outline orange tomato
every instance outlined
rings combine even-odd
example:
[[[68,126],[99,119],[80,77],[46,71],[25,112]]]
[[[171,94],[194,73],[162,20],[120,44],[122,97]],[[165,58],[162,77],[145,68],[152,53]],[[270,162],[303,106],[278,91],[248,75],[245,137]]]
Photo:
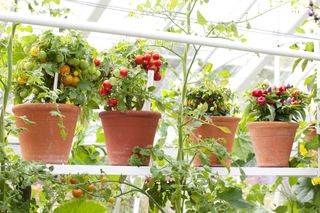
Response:
[[[66,75],[63,77],[63,82],[64,86],[67,86],[72,85],[73,81],[73,79],[72,75],[68,75],[70,74]]]
[[[80,81],[79,77],[75,76],[73,78],[72,85],[75,86],[80,82]]]
[[[59,71],[61,75],[65,75],[70,74],[70,66],[66,64],[64,65],[63,66],[59,68]]]
[[[72,192],[73,196],[78,198],[82,196],[83,192],[82,189],[74,189]]]

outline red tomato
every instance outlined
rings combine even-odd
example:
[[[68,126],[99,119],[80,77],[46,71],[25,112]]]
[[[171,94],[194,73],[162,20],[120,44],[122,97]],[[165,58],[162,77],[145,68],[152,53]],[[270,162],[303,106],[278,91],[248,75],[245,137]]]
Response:
[[[104,89],[108,91],[112,89],[112,86],[109,80],[105,80],[102,85]]]
[[[109,94],[108,90],[107,90],[103,87],[101,87],[99,91],[100,95],[103,96],[107,96]]]
[[[77,182],[78,181],[74,178],[71,178],[70,181],[71,184],[76,184]]]
[[[135,58],[135,63],[138,64],[142,64],[144,60],[144,56],[140,55],[137,55]]]
[[[156,62],[155,60],[155,66],[160,67],[161,67],[162,63],[162,61],[161,60],[157,60]]]
[[[118,102],[116,98],[109,98],[111,99],[107,100],[107,104],[111,107],[116,107],[118,104]]]
[[[152,56],[153,59],[155,60],[159,60],[160,58],[160,57],[159,53],[154,53]]]
[[[121,69],[120,71],[120,75],[123,77],[127,76],[128,74],[128,70],[126,69]]]
[[[99,59],[94,59],[94,62],[95,66],[100,66],[101,62]]]
[[[154,65],[154,61],[152,60],[151,60],[147,63],[147,67],[150,67]]]
[[[146,61],[150,61],[151,59],[151,55],[150,54],[146,54],[143,56],[143,60]]]
[[[162,78],[162,77],[160,72],[155,72],[154,77],[155,82],[156,81],[160,81]]]
[[[83,192],[82,189],[74,189],[72,192],[73,196],[78,198],[82,196]]]

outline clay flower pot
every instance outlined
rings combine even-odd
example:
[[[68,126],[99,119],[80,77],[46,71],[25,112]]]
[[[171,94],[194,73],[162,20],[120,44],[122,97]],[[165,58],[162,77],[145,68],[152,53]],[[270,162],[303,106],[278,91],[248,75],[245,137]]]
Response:
[[[162,114],[156,112],[144,111],[104,111],[99,113],[104,131],[109,163],[111,165],[128,165],[128,160],[132,154],[132,149],[136,146],[143,148],[147,147],[149,145],[153,145],[154,138],[159,120]]]
[[[287,167],[292,147],[297,129],[299,125],[295,123],[283,122],[252,122],[247,124],[252,141],[255,154],[257,162],[257,166],[262,167]]]
[[[12,110],[15,116],[18,116],[15,121],[18,128],[26,128],[18,134],[23,159],[27,160],[42,161],[46,163],[58,164],[67,163],[71,147],[78,116],[80,112],[79,107],[73,105],[65,104],[37,103],[30,103],[26,104],[21,104],[14,106]],[[57,126],[59,121],[57,116],[53,116],[49,113],[52,111],[57,111],[57,107],[64,117],[63,122],[67,136],[65,140],[62,137],[60,133],[61,129]],[[31,121],[35,124],[26,124],[19,116],[26,116]]]
[[[222,145],[226,147],[227,151],[230,153],[232,152],[233,144],[237,126],[240,120],[241,119],[236,117],[218,116],[212,116],[209,118],[213,121],[211,122],[215,125],[205,124],[204,124],[197,128],[194,128],[193,133],[194,134],[192,138],[193,142],[195,143],[199,143],[198,138],[201,137],[201,139],[212,138],[218,139],[219,138],[224,138],[226,141],[226,143],[221,143]],[[222,165],[215,154],[212,154],[209,158],[211,162],[211,166],[220,166]],[[202,164],[200,158],[197,154],[196,156],[193,163],[196,166],[201,166]],[[215,126],[218,126],[225,127],[229,129],[231,133],[226,133],[224,132],[220,129]],[[230,159],[226,159],[225,162],[229,167],[231,163]]]

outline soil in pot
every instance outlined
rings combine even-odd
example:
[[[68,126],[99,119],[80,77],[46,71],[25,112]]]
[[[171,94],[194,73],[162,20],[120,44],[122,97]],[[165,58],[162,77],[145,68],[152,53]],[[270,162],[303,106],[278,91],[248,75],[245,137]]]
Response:
[[[247,124],[252,141],[258,167],[287,167],[292,147],[297,129],[299,125],[295,123],[283,122],[252,122]]]
[[[162,114],[156,112],[142,111],[104,111],[99,114],[101,119],[105,136],[106,148],[107,146],[108,160],[110,165],[128,165],[128,160],[132,154],[132,149],[136,146],[143,148],[153,145],[154,138],[159,120]]]
[[[18,134],[23,159],[27,160],[42,161],[46,163],[59,164],[67,163],[71,147],[77,121],[80,112],[80,108],[76,106],[67,104],[36,103],[31,103],[29,104],[21,104],[14,106],[12,110],[15,116],[17,116],[16,121],[16,127],[25,129]],[[61,128],[58,127],[59,121],[58,116],[52,116],[51,111],[57,111],[58,108],[63,117],[62,121],[66,134],[65,140],[61,135]],[[27,119],[33,122],[33,124],[27,124],[19,116],[26,116]]]
[[[232,152],[233,144],[237,126],[240,120],[241,119],[236,117],[218,116],[212,116],[210,117],[209,117],[214,125],[206,124],[204,124],[199,127],[194,129],[193,131],[193,135],[192,139],[194,143],[199,143],[199,137],[201,137],[201,139],[212,138],[216,139],[223,138],[225,139],[225,143],[220,143],[227,148],[225,149],[230,153]],[[222,166],[221,162],[219,160],[215,154],[212,154],[209,158],[211,162],[211,166]],[[197,154],[196,156],[193,163],[196,166],[201,166],[202,164],[200,157]],[[224,127],[225,127],[229,129],[231,133],[227,133],[215,126]],[[231,162],[231,159],[225,159],[224,165],[225,164],[229,166],[230,166]]]

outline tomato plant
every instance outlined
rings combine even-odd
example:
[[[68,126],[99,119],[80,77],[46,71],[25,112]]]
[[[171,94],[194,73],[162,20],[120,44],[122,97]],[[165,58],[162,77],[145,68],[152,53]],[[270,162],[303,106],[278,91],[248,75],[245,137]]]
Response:
[[[153,86],[147,88],[147,76],[148,70],[155,70],[155,75],[154,80],[161,80],[161,76],[165,71],[167,64],[161,57],[159,53],[155,53],[155,58],[157,58],[157,67],[152,56],[153,52],[150,52],[150,48],[144,40],[138,40],[134,43],[126,42],[121,42],[119,43],[101,56],[101,63],[98,67],[102,74],[101,82],[101,86],[99,90],[100,95],[105,102],[105,110],[141,110],[145,100],[149,100],[153,97],[152,93],[156,87]]]

